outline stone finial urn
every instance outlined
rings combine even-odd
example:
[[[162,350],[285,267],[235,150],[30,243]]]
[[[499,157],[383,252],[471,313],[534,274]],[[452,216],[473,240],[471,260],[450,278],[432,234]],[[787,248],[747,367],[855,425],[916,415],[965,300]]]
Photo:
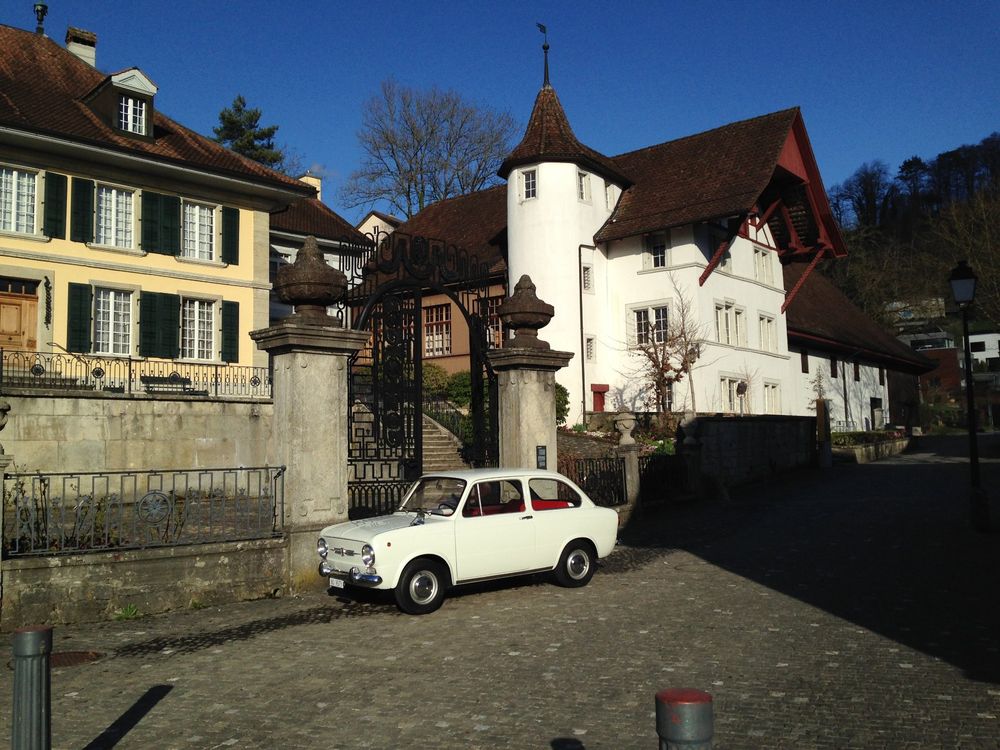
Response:
[[[503,343],[504,348],[513,348],[550,349],[550,344],[538,338],[538,330],[549,323],[554,314],[554,307],[540,300],[536,295],[536,287],[526,273],[520,279],[516,285],[513,295],[503,302],[498,309],[499,317],[505,325],[515,329],[515,337],[507,340]]]
[[[327,264],[315,238],[308,235],[293,264],[279,267],[273,286],[276,293],[281,301],[294,306],[294,315],[314,322],[328,322],[333,319],[327,314],[326,308],[342,299],[346,291],[347,281],[345,274]]]
[[[619,446],[630,445],[637,443],[632,435],[632,431],[636,425],[636,418],[632,413],[626,412],[620,412],[614,418],[614,423],[616,430],[620,433]]]

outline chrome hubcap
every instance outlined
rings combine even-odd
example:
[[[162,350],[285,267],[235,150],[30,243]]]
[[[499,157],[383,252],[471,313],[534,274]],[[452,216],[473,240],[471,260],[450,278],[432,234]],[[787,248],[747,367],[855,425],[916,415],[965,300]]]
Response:
[[[587,573],[590,565],[589,556],[584,552],[580,550],[575,550],[570,555],[567,562],[567,567],[569,575],[575,579],[579,579]]]
[[[436,576],[429,571],[420,571],[413,576],[410,585],[410,592],[414,601],[420,604],[425,604],[433,599],[438,589],[438,582]]]

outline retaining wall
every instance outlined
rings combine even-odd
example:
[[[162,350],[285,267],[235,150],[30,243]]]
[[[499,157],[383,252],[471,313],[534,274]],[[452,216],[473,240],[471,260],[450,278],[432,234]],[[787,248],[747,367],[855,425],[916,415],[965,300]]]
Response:
[[[726,486],[754,480],[799,467],[816,465],[816,417],[777,416],[746,416],[742,417],[697,417],[697,438],[700,443],[700,473],[712,477]]]

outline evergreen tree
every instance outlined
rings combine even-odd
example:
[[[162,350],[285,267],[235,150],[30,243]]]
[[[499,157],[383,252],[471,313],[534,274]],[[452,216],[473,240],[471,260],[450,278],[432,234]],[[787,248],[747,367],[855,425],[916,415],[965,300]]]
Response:
[[[220,125],[213,128],[215,135],[215,141],[224,145],[236,152],[273,169],[281,170],[285,159],[285,153],[274,145],[274,135],[278,129],[277,125],[262,127],[260,123],[261,111],[257,108],[247,108],[245,98],[241,95],[237,95],[231,107],[223,109],[219,115]]]

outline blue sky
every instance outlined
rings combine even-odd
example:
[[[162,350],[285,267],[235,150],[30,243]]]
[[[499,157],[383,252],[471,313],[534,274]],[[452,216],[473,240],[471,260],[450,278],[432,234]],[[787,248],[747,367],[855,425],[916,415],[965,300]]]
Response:
[[[551,78],[579,140],[609,156],[795,105],[801,107],[825,184],[840,182],[864,162],[881,158],[893,168],[913,154],[927,158],[966,143],[975,143],[1000,127],[1000,2],[885,2],[608,2],[535,0],[531,2],[352,2],[348,0],[241,1],[237,2],[49,0],[46,33],[61,44],[69,24],[98,34],[97,67],[108,72],[136,65],[158,84],[157,108],[187,126],[209,136],[221,110],[239,93],[263,112],[263,124],[279,124],[278,140],[324,176],[324,201],[353,222],[365,211],[343,207],[336,192],[361,160],[356,138],[362,105],[389,76],[408,86],[451,88],[473,101],[508,111],[523,125],[543,77],[539,21],[549,28]],[[0,23],[34,29],[33,2],[6,0],[0,6]]]

